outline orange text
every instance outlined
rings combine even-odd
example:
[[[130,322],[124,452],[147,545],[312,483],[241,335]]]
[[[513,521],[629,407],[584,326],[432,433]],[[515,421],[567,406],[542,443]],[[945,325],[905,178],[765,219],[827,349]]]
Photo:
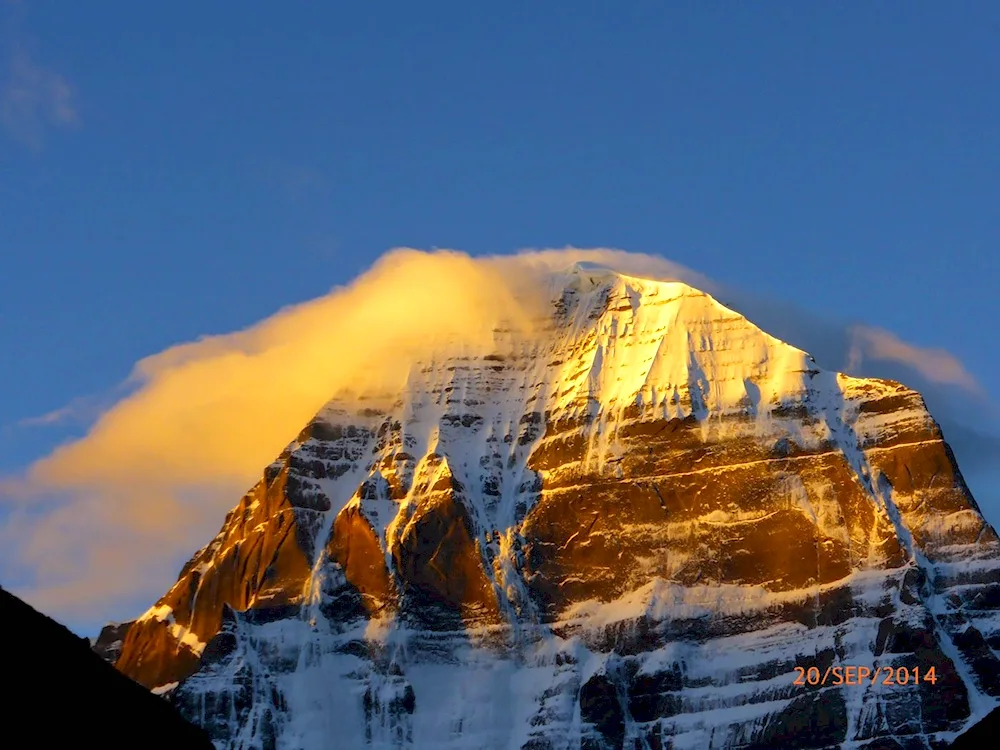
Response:
[[[883,666],[873,667],[859,666],[828,666],[824,671],[816,667],[795,667],[796,676],[793,685],[828,686],[855,686],[880,684],[891,686],[917,685],[923,682],[936,685],[937,678],[934,666],[922,671],[918,666],[912,668]]]

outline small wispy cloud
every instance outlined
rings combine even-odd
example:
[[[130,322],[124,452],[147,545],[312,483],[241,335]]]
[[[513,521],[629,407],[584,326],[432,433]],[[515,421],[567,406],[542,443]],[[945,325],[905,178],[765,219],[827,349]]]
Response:
[[[68,405],[37,416],[27,417],[18,421],[15,426],[24,428],[35,427],[51,427],[72,424],[88,423],[97,418],[108,405],[90,397],[83,397],[72,400]]]
[[[984,389],[955,356],[942,349],[919,347],[904,341],[887,330],[857,324],[850,329],[851,341],[847,369],[851,371],[859,370],[865,358],[902,363],[911,367],[928,380],[934,383],[957,386],[975,395],[984,395]]]
[[[41,148],[47,128],[72,126],[79,122],[79,114],[76,92],[67,79],[60,74],[39,64],[32,56],[26,43],[22,41],[14,43],[7,58],[7,69],[0,85],[0,123],[11,138],[34,149]]]

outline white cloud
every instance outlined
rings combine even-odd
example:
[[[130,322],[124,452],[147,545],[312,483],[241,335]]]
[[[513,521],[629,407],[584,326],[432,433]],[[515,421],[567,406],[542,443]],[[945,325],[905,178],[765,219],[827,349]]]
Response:
[[[67,405],[37,416],[27,417],[17,422],[17,427],[51,427],[72,424],[84,424],[92,422],[110,405],[106,399],[99,400],[92,397],[80,397],[74,399]]]
[[[76,124],[79,118],[76,93],[70,83],[62,75],[39,64],[30,55],[26,45],[19,43],[13,46],[7,62],[6,76],[0,83],[0,122],[11,137],[20,142],[33,148],[39,148],[43,142],[45,130],[52,126],[63,127]]]
[[[976,395],[984,395],[984,389],[956,357],[943,349],[919,347],[906,342],[887,330],[857,324],[850,329],[851,339],[848,366],[851,370],[860,369],[865,358],[901,363],[912,368],[933,383],[958,386]]]

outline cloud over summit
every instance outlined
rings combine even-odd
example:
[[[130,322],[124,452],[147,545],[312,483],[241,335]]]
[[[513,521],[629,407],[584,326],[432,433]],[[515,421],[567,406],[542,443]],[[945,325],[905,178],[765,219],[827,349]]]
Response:
[[[619,251],[566,249],[477,258],[451,251],[393,250],[352,283],[311,301],[290,306],[243,330],[181,344],[137,362],[131,377],[132,392],[99,416],[85,437],[62,446],[32,465],[17,483],[23,499],[14,504],[0,533],[0,566],[23,582],[20,590],[38,607],[50,612],[97,617],[133,614],[171,584],[178,564],[215,533],[224,514],[325,402],[342,390],[384,392],[400,388],[411,364],[454,345],[485,353],[494,346],[494,330],[499,324],[529,330],[547,301],[540,280],[579,261],[594,261],[631,275],[681,280],[715,294],[766,329],[766,309],[741,309],[739,292],[723,290],[704,276],[659,257]],[[852,360],[849,346],[863,347],[853,363],[863,370],[868,359],[880,356],[915,368],[933,382],[969,390],[977,387],[959,363],[942,351],[930,359],[886,332],[867,329],[853,338],[834,326],[813,335],[814,342],[831,348],[830,341],[839,341],[842,361]],[[810,351],[810,331],[803,331],[795,345]]]

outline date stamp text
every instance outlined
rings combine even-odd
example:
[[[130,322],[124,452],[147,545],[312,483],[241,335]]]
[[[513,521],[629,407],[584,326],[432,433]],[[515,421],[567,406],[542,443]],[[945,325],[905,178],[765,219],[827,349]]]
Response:
[[[934,667],[923,670],[918,667],[909,668],[884,666],[870,667],[861,665],[853,666],[831,666],[822,671],[817,667],[795,667],[796,676],[793,684],[799,686],[852,686],[875,685],[896,686],[917,685],[924,683],[935,685],[938,678]]]

